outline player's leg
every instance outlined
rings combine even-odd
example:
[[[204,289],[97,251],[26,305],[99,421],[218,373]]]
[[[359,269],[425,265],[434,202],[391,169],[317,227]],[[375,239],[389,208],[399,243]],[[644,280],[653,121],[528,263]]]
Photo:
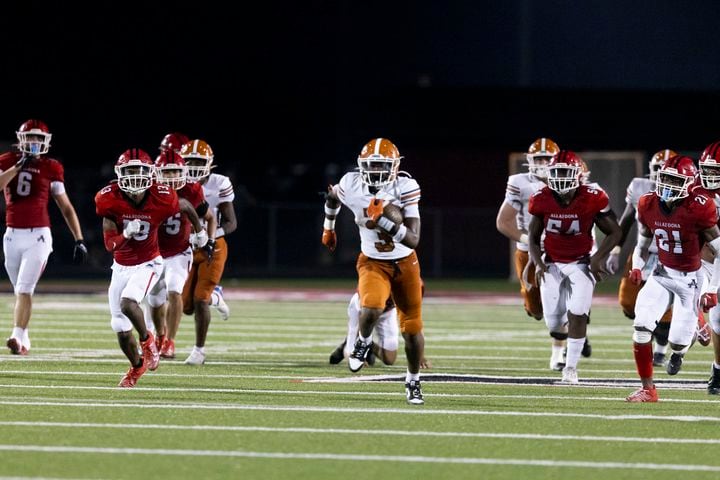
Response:
[[[393,307],[384,311],[381,315],[376,325],[375,330],[377,338],[373,346],[375,355],[382,360],[385,365],[392,365],[395,363],[397,356],[399,332],[399,326],[397,308]]]
[[[535,272],[534,265],[531,265],[528,271],[528,280],[534,288],[527,289],[522,277],[523,272],[529,261],[529,253],[516,249],[514,262],[516,274],[520,285],[520,292],[524,302],[524,307],[527,314],[540,321],[543,317],[543,310],[539,290],[535,284]]]
[[[147,364],[143,362],[143,358],[138,352],[138,347],[133,332],[133,326],[131,321],[122,313],[121,304],[122,291],[130,280],[132,273],[132,267],[124,267],[117,264],[113,266],[111,280],[108,290],[108,299],[111,317],[111,328],[116,334],[120,348],[128,359],[130,365],[129,369],[120,381],[119,386],[129,388],[134,386],[139,378],[144,374],[147,369]]]
[[[353,339],[357,338],[359,327],[359,317],[361,309],[359,301],[359,296],[357,292],[355,292],[348,303],[347,310],[347,333],[343,340],[333,351],[330,355],[329,360],[329,364],[337,364],[339,363],[352,352],[352,347],[354,343]]]
[[[671,277],[674,281],[672,291],[674,295],[673,308],[673,320],[670,325],[670,330],[668,336],[669,344],[672,354],[667,365],[667,374],[676,375],[681,369],[684,357],[696,336],[700,294],[703,283],[703,276],[699,272],[688,272],[682,275],[675,275]]]
[[[577,366],[586,342],[587,328],[595,283],[587,264],[566,264],[562,268],[567,278],[561,285],[561,289],[566,289],[567,300],[568,334],[566,365],[563,370],[563,381],[570,383],[578,383],[577,374]]]
[[[165,281],[166,265],[160,277],[141,304],[146,323],[147,328],[154,332],[157,349],[161,349],[162,345],[166,338],[167,332],[166,312],[167,310],[167,286]]]
[[[167,295],[165,321],[167,326],[166,335],[160,347],[160,355],[164,358],[175,358],[175,346],[174,341],[181,319],[183,311],[182,294],[189,275],[190,267],[192,263],[192,251],[188,248],[185,252],[166,259],[164,272]]]
[[[353,349],[348,358],[348,366],[351,371],[356,372],[362,368],[372,347],[372,332],[384,308],[391,289],[390,284],[393,269],[389,263],[374,261],[360,253],[356,266],[358,274],[358,292],[360,300],[361,309],[358,321],[358,337],[354,341]]]
[[[566,362],[564,354],[565,346],[568,335],[567,325],[568,321],[566,311],[565,295],[561,291],[561,285],[564,280],[562,273],[555,263],[550,263],[539,288],[544,309],[544,316],[545,322],[552,340],[550,367],[552,370],[559,371],[563,369]]]

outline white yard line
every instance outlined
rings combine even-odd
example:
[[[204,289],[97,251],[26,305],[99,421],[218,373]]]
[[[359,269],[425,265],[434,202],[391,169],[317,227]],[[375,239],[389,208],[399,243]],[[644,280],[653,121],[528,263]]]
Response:
[[[394,462],[417,463],[493,465],[583,468],[606,469],[628,469],[720,472],[720,466],[691,464],[626,463],[616,462],[568,461],[467,457],[441,457],[382,455],[370,455],[319,453],[258,452],[246,451],[171,449],[110,448],[70,446],[14,445],[0,445],[0,451],[51,453],[72,453],[118,455],[191,456],[206,457],[256,458],[303,460],[321,460],[363,462]]]

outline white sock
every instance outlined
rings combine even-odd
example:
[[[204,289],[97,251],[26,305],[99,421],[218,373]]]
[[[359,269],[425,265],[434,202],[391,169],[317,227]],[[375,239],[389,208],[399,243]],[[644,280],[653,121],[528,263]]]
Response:
[[[193,352],[198,352],[204,354],[204,347],[193,346]]]
[[[25,329],[18,327],[14,327],[12,331],[11,338],[14,338],[18,340],[22,343],[22,341]]]
[[[29,328],[28,330],[27,328],[23,330],[23,333],[21,342],[24,347],[28,350],[32,349],[31,348],[31,344],[29,336]]]
[[[420,379],[420,375],[419,373],[413,374],[408,371],[407,370],[406,377],[406,383],[408,383],[411,381],[419,381]]]
[[[662,345],[660,345],[656,343],[655,346],[654,352],[657,353],[666,354],[668,346],[668,344]]]
[[[567,343],[566,367],[576,368],[585,342],[585,337],[580,338],[568,338]]]
[[[558,346],[553,344],[552,347],[552,357],[555,361],[555,359],[562,360],[563,352],[565,347],[563,346]]]
[[[372,334],[368,337],[363,337],[360,333],[358,338],[367,345],[371,344],[372,342]]]

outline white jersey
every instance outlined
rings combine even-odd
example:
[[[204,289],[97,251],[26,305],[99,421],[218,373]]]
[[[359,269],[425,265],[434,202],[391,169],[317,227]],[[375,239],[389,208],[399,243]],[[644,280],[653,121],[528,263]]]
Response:
[[[207,181],[202,185],[205,198],[210,208],[218,220],[218,224],[215,236],[216,239],[224,236],[224,232],[220,224],[220,217],[218,205],[222,203],[228,202],[232,203],[234,199],[234,193],[232,183],[228,177],[220,174],[213,173],[209,175]],[[201,219],[204,227],[207,227],[206,222]]]
[[[404,245],[393,241],[391,236],[380,228],[370,229],[366,227],[367,215],[367,208],[374,197],[387,201],[401,208],[404,218],[420,218],[419,209],[419,201],[421,197],[421,191],[419,185],[414,179],[404,176],[398,176],[395,182],[383,187],[374,195],[370,193],[368,186],[361,182],[360,172],[349,172],[344,175],[338,184],[333,187],[334,192],[342,203],[351,210],[355,218],[355,222],[359,229],[361,240],[361,251],[370,258],[388,260],[404,258],[411,254],[414,250]]]
[[[517,228],[524,232],[528,231],[531,216],[528,211],[529,200],[532,195],[543,188],[546,184],[530,173],[519,173],[508,177],[506,192],[505,197],[505,202],[512,206],[517,212],[516,217]],[[528,252],[528,245],[520,242],[516,242],[516,249],[523,251]]]
[[[625,200],[627,204],[632,206],[635,211],[635,216],[637,221],[637,210],[640,197],[647,193],[655,191],[655,182],[645,177],[634,177],[628,186]],[[657,254],[657,246],[655,241],[652,241],[648,248],[648,252],[652,254]]]

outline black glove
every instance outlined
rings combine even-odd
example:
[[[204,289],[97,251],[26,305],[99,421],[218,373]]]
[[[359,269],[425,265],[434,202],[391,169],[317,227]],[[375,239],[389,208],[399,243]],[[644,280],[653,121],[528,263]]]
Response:
[[[75,243],[73,253],[73,263],[78,264],[82,264],[87,260],[88,252],[87,248],[83,240],[77,240]]]
[[[22,169],[27,163],[33,159],[35,159],[33,155],[29,153],[23,153],[20,159],[16,162],[16,166],[18,169]]]
[[[200,249],[205,252],[207,256],[207,260],[209,264],[210,263],[214,254],[215,248],[215,240],[211,239],[209,239],[205,246],[204,246]]]

